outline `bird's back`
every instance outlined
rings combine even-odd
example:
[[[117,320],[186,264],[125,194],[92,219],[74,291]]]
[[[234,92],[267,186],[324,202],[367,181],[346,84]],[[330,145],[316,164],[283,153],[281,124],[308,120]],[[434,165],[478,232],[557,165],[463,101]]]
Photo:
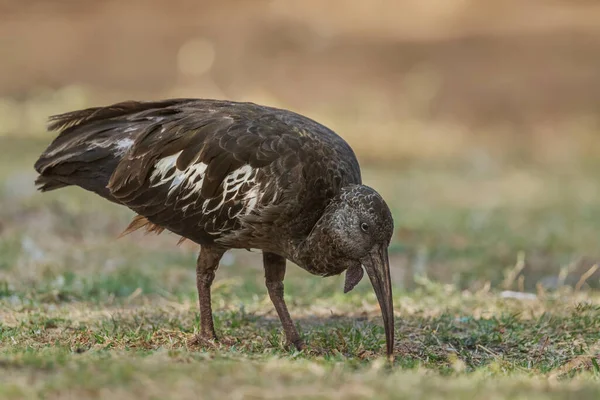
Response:
[[[201,244],[218,243],[228,247],[253,247],[277,251],[290,237],[306,235],[315,224],[329,201],[343,186],[361,182],[359,166],[354,153],[345,141],[329,129],[310,119],[289,111],[252,104],[213,100],[179,99],[157,102],[130,102],[64,114],[53,118],[51,128],[61,131],[59,135],[35,164],[40,176],[37,181],[47,190],[73,184],[95,192],[110,200],[127,206],[143,217],[131,225],[135,228],[149,222],[154,226],[167,229]]]

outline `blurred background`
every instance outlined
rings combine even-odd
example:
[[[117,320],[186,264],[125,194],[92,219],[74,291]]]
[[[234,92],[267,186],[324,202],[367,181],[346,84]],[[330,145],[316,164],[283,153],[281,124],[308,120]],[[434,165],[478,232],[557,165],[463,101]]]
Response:
[[[22,284],[24,273],[36,283],[35,271],[50,271],[51,283],[64,272],[54,264],[79,266],[72,258],[75,249],[97,256],[96,270],[108,275],[122,264],[104,260],[108,246],[145,246],[193,255],[195,247],[172,248],[176,240],[167,236],[114,240],[132,214],[74,188],[42,196],[34,191],[32,163],[54,135],[44,131],[48,115],[130,99],[157,99],[171,97],[201,97],[248,101],[291,109],[328,125],[352,144],[363,166],[365,182],[383,193],[393,210],[397,230],[392,248],[395,285],[409,290],[430,279],[474,290],[490,287],[528,291],[573,287],[578,290],[599,286],[600,178],[600,3],[587,0],[489,0],[329,0],[184,1],[0,0],[0,233],[2,237],[0,279],[9,291]],[[247,256],[260,271],[260,258],[240,252],[230,263],[244,263]],[[193,267],[184,263],[185,272],[193,275]]]

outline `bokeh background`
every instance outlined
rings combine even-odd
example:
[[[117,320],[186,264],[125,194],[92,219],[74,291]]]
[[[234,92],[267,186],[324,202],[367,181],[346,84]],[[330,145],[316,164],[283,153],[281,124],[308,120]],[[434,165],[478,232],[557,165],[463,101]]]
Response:
[[[157,99],[169,97],[201,97],[251,101],[290,109],[307,115],[333,128],[355,148],[364,170],[364,180],[388,198],[397,224],[391,251],[395,286],[411,290],[432,279],[474,291],[495,288],[537,292],[566,286],[579,291],[599,286],[600,224],[600,6],[597,1],[531,0],[422,0],[184,1],[0,0],[0,282],[6,295],[25,287],[44,288],[50,293],[76,292],[81,282],[116,295],[128,296],[137,290],[173,293],[181,282],[193,294],[194,245],[174,246],[177,239],[169,235],[115,239],[132,214],[73,187],[46,195],[35,193],[33,163],[53,135],[44,131],[47,115],[130,99]],[[258,255],[236,251],[224,263],[233,265],[224,276],[236,276],[236,266],[252,269],[256,282],[262,281]],[[135,266],[135,256],[160,253],[166,256],[143,259]],[[299,271],[291,279],[314,279]],[[159,282],[154,275],[143,275],[158,267]]]

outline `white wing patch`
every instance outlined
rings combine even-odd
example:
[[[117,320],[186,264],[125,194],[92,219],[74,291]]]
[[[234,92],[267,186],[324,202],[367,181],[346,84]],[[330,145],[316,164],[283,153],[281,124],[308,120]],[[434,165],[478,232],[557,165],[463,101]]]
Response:
[[[118,155],[122,155],[126,153],[133,145],[134,144],[134,140],[130,138],[125,138],[116,142],[115,148],[116,150],[116,154]]]
[[[186,188],[189,192],[182,198],[184,199],[189,198],[193,193],[199,194],[201,190],[204,178],[205,172],[208,166],[207,164],[201,163],[197,163],[189,166],[185,172],[185,179],[187,180],[186,184]]]
[[[156,183],[152,187],[158,186],[167,182],[171,180],[172,176],[167,173],[176,166],[176,161],[178,157],[183,151],[178,152],[178,153],[168,156],[157,161],[154,167],[154,169],[150,177],[150,181],[160,180]],[[182,171],[175,170],[175,173]]]
[[[211,213],[221,208],[228,199],[237,198],[237,193],[244,183],[252,184],[255,183],[255,169],[249,165],[245,165],[229,173],[223,181],[222,185],[223,187],[223,192],[221,196],[221,201],[216,205],[209,209],[208,206],[212,199],[205,200],[202,206],[202,211],[205,213]]]
[[[176,164],[177,159],[183,151],[161,159],[156,162],[154,169],[150,177],[150,181],[153,182],[152,187],[159,186],[170,182],[168,190],[169,197],[179,186],[183,185],[184,195],[179,199],[184,200],[190,197],[195,193],[199,193],[201,189],[207,164],[201,163],[197,163],[190,165],[187,169],[183,170],[177,169]]]
[[[87,142],[86,143],[88,152],[97,148],[107,149],[111,148],[115,156],[121,156],[125,154],[134,144],[134,140],[129,137],[125,137],[115,142],[112,138],[105,138],[102,140],[97,139]],[[67,142],[61,146],[56,148],[46,154],[49,156],[54,156],[62,152],[69,150],[70,142]]]
[[[259,187],[256,185],[250,190],[246,193],[245,198],[246,205],[245,210],[245,214],[249,214],[251,212],[255,209],[259,199],[260,194],[259,191]]]
[[[223,191],[215,198],[205,199],[201,205],[202,215],[207,217],[213,214],[212,219],[208,219],[214,228],[208,231],[206,226],[207,233],[218,234],[227,230],[229,225],[223,221],[221,228],[215,226],[218,215],[223,215],[220,209],[225,206],[227,202],[233,201],[242,202],[242,206],[230,207],[225,213],[230,220],[248,214],[256,209],[262,194],[256,181],[257,170],[246,164],[228,174],[224,179],[222,185]],[[208,165],[200,162],[193,163],[184,170],[177,169],[176,164],[178,158],[182,152],[165,157],[157,161],[150,176],[151,187],[155,187],[168,184],[168,197],[177,192],[177,198],[174,202],[179,202],[189,199],[181,208],[185,213],[193,205],[200,194],[203,182]],[[245,194],[241,194],[240,190],[244,187]]]

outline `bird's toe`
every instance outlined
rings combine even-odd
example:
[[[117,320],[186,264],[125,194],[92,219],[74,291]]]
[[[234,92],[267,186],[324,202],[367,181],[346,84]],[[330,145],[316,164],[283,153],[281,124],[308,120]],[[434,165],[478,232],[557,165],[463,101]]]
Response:
[[[228,347],[233,346],[239,342],[235,339],[231,337],[225,336],[224,336],[220,338],[219,342],[221,345],[228,346]]]
[[[328,354],[328,350],[322,347],[318,346],[309,346],[311,347],[306,347],[304,350],[307,355],[319,357]]]
[[[208,335],[198,334],[190,338],[187,342],[188,347],[195,347],[207,349],[214,349],[224,347],[222,346],[229,347],[233,346],[238,343],[234,338],[225,336],[221,337],[217,340],[216,336]]]
[[[217,337],[211,337],[204,335],[200,334],[196,334],[186,342],[189,347],[212,348],[216,347],[217,341]]]
[[[306,344],[305,343],[302,339],[298,339],[290,343],[299,351],[306,350],[307,348]]]

